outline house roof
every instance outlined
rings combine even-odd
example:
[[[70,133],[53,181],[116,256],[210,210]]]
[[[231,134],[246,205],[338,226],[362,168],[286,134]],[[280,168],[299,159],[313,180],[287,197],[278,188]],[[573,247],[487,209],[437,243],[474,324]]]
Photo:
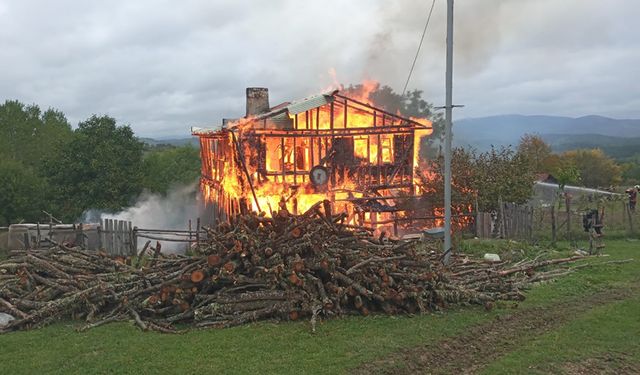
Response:
[[[557,180],[552,174],[548,173],[540,173],[536,174],[536,181],[543,182],[548,182],[555,183],[558,181]]]
[[[269,118],[275,121],[288,121],[289,115],[293,115],[317,108],[330,103],[334,100],[334,96],[339,90],[333,90],[317,94],[292,102],[284,102],[273,107],[267,112],[254,116],[239,119],[231,124],[231,128],[241,126],[246,123]],[[193,135],[210,135],[221,130],[223,128],[210,128],[192,127],[191,131]]]
[[[321,107],[334,101],[335,97],[339,90],[332,90],[317,94],[298,100],[290,102],[284,102],[278,105],[271,107],[269,111],[255,116],[241,118],[236,121],[229,123],[229,129],[238,128],[246,124],[259,120],[269,119],[275,122],[286,121],[290,121],[290,116],[305,112],[317,108]],[[223,127],[217,128],[208,128],[192,127],[191,131],[193,135],[212,135],[225,128]],[[405,119],[408,121],[420,127],[424,127],[424,125],[420,124],[412,119]],[[401,117],[396,115],[390,114],[394,116]],[[344,96],[337,95],[342,98]]]

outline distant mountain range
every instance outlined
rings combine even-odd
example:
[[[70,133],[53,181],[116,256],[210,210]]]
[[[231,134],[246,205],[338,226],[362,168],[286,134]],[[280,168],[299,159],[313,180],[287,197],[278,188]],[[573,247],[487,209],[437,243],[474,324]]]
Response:
[[[521,137],[526,133],[540,135],[557,152],[580,148],[602,148],[606,153],[615,158],[625,158],[640,152],[640,119],[616,119],[593,115],[576,118],[556,116],[532,115],[501,115],[496,116],[477,118],[468,118],[455,121],[454,126],[454,146],[471,147],[483,152],[493,146],[517,145]],[[140,140],[150,145],[166,144],[180,146],[187,144],[198,145],[197,137],[162,139],[140,138]]]
[[[164,145],[181,146],[188,144],[195,146],[199,146],[199,142],[197,137],[181,138],[158,139],[139,137],[138,139],[142,142],[152,146]]]
[[[599,147],[613,157],[626,157],[634,153],[640,152],[640,120],[632,119],[616,119],[600,116],[587,116],[576,118],[567,117],[534,115],[530,116],[520,115],[502,115],[488,117],[462,119],[454,122],[454,145],[459,146],[470,146],[482,151],[489,149],[492,145],[496,146],[517,145],[521,136],[528,133],[539,135],[550,144],[553,150],[559,152],[579,148],[592,148]]]

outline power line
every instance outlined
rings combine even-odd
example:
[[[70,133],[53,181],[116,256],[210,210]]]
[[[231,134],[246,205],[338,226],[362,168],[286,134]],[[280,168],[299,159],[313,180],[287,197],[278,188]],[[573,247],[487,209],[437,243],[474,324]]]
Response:
[[[421,47],[429,24],[434,7],[435,3],[435,0],[433,0],[429,11],[428,17],[426,21],[418,47],[412,64],[406,81],[402,92],[402,96],[404,96],[411,77],[413,71],[418,58]]]

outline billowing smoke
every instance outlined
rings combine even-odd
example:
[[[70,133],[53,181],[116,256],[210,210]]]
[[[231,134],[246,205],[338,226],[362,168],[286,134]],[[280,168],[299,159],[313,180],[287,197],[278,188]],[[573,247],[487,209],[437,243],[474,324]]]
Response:
[[[364,67],[369,75],[400,91],[406,78],[431,6],[431,1],[417,0],[395,2],[384,2],[378,12],[379,28],[371,39]],[[504,0],[489,1],[481,0],[469,0],[456,3],[455,18],[455,53],[456,74],[464,76],[478,74],[488,63],[495,50],[499,48],[502,37],[501,23],[512,11],[512,5]],[[434,91],[439,93],[444,80],[445,45],[446,37],[446,1],[436,1],[425,38],[409,89],[414,88],[426,89],[427,97],[431,97]]]
[[[187,229],[189,220],[195,220],[198,215],[197,188],[197,182],[189,185],[175,188],[171,190],[165,195],[149,193],[143,193],[134,205],[120,212],[112,214],[104,213],[101,216],[101,220],[105,218],[130,221],[136,226],[140,228],[167,229]]]
[[[171,190],[165,195],[150,193],[143,193],[134,205],[120,212],[114,213],[101,212],[94,210],[87,211],[83,216],[83,222],[98,222],[104,219],[131,221],[134,226],[144,229],[177,230],[187,230],[189,225],[189,219],[192,223],[192,228],[195,232],[196,221],[203,213],[198,186],[195,182],[186,186],[177,187]],[[162,252],[183,252],[188,248],[188,243],[168,241],[161,241]],[[138,248],[142,247],[148,239],[139,236],[138,241]],[[167,234],[153,234],[153,236],[176,238]],[[156,240],[151,241],[155,244]]]

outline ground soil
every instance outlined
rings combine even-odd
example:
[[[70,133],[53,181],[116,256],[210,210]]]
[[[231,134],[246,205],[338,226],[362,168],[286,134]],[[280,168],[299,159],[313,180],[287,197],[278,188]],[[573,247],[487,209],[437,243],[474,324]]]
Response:
[[[607,353],[607,354],[577,362],[566,363],[562,368],[563,372],[568,375],[591,375],[636,374],[640,374],[640,365],[630,360],[630,356],[625,353]]]
[[[356,369],[353,373],[364,374],[378,373],[385,374],[419,373],[436,374],[472,374],[480,372],[486,365],[514,349],[518,345],[524,343],[532,337],[541,335],[560,326],[584,312],[595,307],[623,300],[640,291],[640,283],[630,288],[608,290],[554,304],[553,308],[545,307],[528,308],[501,315],[491,321],[471,328],[463,334],[425,345],[402,350]],[[640,373],[640,369],[628,361],[625,353],[612,353],[601,357],[589,359],[593,363],[568,363],[562,371],[568,374],[582,374],[621,373]]]

